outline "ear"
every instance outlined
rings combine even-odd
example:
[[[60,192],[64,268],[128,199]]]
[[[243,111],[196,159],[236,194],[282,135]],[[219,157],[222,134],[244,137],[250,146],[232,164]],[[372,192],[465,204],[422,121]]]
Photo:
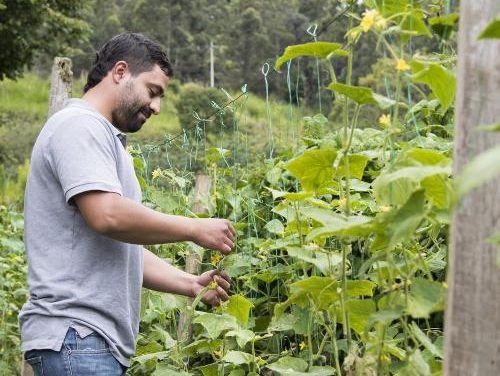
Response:
[[[112,79],[114,83],[119,84],[126,76],[130,74],[128,63],[124,61],[117,61],[111,71]]]

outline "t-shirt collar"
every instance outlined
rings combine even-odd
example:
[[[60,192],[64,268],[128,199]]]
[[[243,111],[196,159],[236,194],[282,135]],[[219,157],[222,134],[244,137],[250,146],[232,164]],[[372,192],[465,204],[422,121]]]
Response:
[[[70,98],[64,103],[64,107],[68,106],[82,108],[93,112],[103,119],[106,123],[110,125],[114,135],[118,138],[124,147],[126,147],[126,138],[127,138],[126,134],[122,132],[117,128],[88,102],[86,100],[79,98]]]

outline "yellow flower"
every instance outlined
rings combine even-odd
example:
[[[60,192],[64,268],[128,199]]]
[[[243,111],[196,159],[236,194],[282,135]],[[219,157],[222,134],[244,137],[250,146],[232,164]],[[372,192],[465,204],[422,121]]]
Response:
[[[381,212],[388,212],[392,209],[391,208],[390,206],[380,206],[380,208],[379,208]]]
[[[221,258],[221,256],[217,255],[212,255],[211,258],[211,264],[216,267],[219,262]]]
[[[399,71],[403,71],[410,70],[410,67],[407,62],[403,59],[398,59],[397,62],[396,69]]]
[[[156,169],[152,172],[152,178],[155,179],[159,177],[160,177],[161,173],[161,169],[158,168]]]
[[[303,350],[306,346],[304,341],[303,341],[301,342],[300,342],[299,346],[300,350]]]
[[[378,11],[374,9],[370,10],[368,10],[363,13],[363,17],[360,24],[360,25],[365,33],[366,32],[375,24],[375,20],[379,15]]]
[[[391,122],[391,118],[390,114],[384,114],[380,116],[378,120],[380,126],[385,129],[386,128],[390,127]]]
[[[214,280],[213,280],[209,283],[209,287],[212,291],[213,290],[217,289],[218,285],[216,281]]]
[[[134,150],[133,146],[129,145],[130,146],[127,146],[126,150],[130,155]]]

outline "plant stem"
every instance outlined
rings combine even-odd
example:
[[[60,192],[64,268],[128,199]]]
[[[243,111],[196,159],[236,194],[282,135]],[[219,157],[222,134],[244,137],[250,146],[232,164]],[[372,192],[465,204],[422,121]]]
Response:
[[[377,361],[377,375],[380,375],[381,373],[382,361],[383,349],[384,345],[385,333],[386,328],[385,324],[384,324],[381,331],[382,333],[382,338],[379,338],[378,352]]]
[[[346,302],[348,297],[347,294],[347,253],[350,249],[350,245],[342,241],[342,290],[340,295],[341,299],[341,303],[343,314],[343,333],[347,341],[349,351],[351,348],[351,338],[349,318],[348,312],[346,308]]]
[[[309,366],[308,370],[310,370],[313,365],[313,344],[311,330],[312,332],[312,322],[313,312],[316,310],[309,310],[308,327],[307,333],[309,352],[308,350],[309,356]]]
[[[333,322],[331,326],[327,324],[326,323],[325,327],[330,336],[333,348],[333,352],[336,371],[337,371],[337,375],[341,376],[341,371],[339,359],[339,354],[336,335],[335,332],[337,324],[336,313],[335,308],[334,306],[332,310],[333,312],[333,320],[330,317],[330,315],[328,311],[326,313],[329,320]]]

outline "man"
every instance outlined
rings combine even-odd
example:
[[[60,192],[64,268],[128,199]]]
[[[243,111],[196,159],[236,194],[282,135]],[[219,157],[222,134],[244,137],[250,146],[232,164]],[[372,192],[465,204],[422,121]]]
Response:
[[[90,71],[82,99],[71,99],[66,106],[47,121],[34,145],[25,196],[25,240],[28,258],[30,295],[19,316],[25,358],[37,375],[122,375],[130,363],[130,357],[134,354],[139,325],[141,286],[159,291],[176,293],[194,297],[211,282],[216,282],[216,288],[209,291],[203,298],[205,303],[215,305],[228,298],[230,279],[226,274],[214,270],[195,276],[176,269],[141,246],[145,245],[188,240],[226,254],[233,248],[236,234],[230,223],[223,219],[200,219],[162,214],[141,205],[141,191],[135,175],[131,158],[125,149],[125,133],[138,131],[150,116],[160,112],[160,102],[172,72],[168,59],[157,45],[140,34],[126,33],[114,37],[101,48]]]

